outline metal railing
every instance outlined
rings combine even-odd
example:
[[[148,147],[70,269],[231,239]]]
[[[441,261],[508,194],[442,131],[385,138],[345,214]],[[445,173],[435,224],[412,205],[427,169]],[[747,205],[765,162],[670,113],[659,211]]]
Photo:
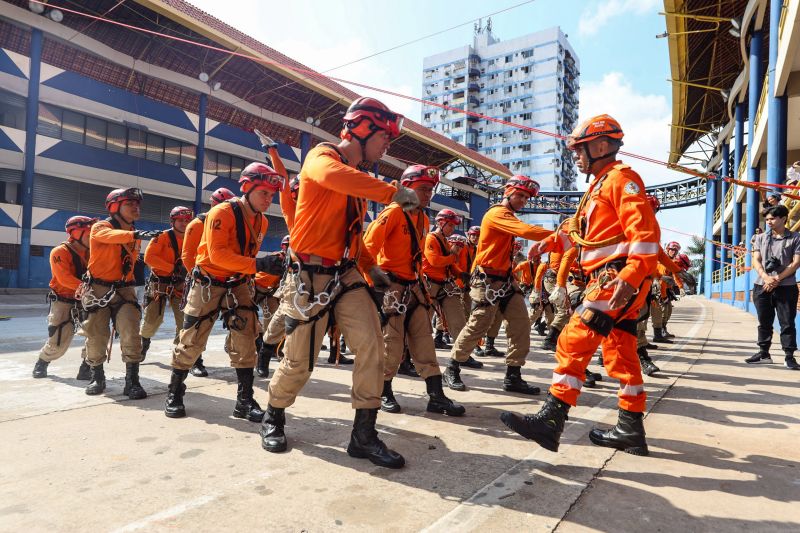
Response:
[[[714,214],[713,220],[715,224],[718,222],[721,217],[721,205],[715,209]]]
[[[758,106],[756,116],[754,122],[754,127],[753,131],[757,130],[761,117],[762,113],[766,106],[766,100],[769,89],[768,83],[769,75],[766,75],[763,82]]]
[[[744,150],[744,151],[737,173],[738,179],[743,180],[748,166],[749,147]]]

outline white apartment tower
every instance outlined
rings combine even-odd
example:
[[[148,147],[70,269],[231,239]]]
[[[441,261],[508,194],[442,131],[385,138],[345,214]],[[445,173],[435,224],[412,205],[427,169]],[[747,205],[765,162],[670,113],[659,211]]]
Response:
[[[475,25],[473,44],[426,57],[423,63],[423,98],[434,102],[566,136],[575,127],[578,115],[579,64],[577,56],[559,26],[502,42],[493,36],[490,19],[484,27],[480,22]],[[509,167],[512,172],[530,176],[539,182],[543,190],[574,190],[577,173],[564,141],[538,133],[423,104],[422,121],[424,125]]]

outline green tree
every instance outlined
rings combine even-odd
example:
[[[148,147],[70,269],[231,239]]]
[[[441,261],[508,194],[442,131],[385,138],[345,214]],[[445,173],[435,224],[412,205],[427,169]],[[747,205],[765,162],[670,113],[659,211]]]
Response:
[[[690,258],[692,267],[689,269],[689,273],[698,281],[702,278],[702,274],[704,269],[705,239],[698,236],[692,236],[691,242],[685,251]],[[702,291],[703,286],[698,286],[697,291],[698,293]]]

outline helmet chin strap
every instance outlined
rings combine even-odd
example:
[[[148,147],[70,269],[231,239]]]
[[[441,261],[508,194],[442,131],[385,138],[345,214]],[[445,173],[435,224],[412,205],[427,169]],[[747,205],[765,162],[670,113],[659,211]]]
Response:
[[[588,161],[587,171],[585,172],[586,176],[586,183],[588,183],[591,175],[591,170],[595,163],[611,156],[615,156],[618,151],[618,149],[596,157],[592,157],[587,143],[582,143],[583,149]]]
[[[115,217],[119,219],[129,226],[133,226],[133,221],[129,221],[122,216],[119,210],[117,212],[112,214],[112,217]]]
[[[250,201],[249,195],[250,193],[249,192],[244,195],[245,202],[246,200],[248,207],[255,213],[259,211],[256,209],[255,208]]]

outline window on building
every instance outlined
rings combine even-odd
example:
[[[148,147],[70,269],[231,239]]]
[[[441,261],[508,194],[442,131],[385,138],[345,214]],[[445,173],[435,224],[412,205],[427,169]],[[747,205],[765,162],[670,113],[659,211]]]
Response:
[[[454,128],[461,128],[463,125],[463,121],[456,121],[453,125]]]
[[[164,155],[164,163],[173,166],[180,166],[180,160],[181,142],[170,138],[165,138]]]
[[[152,161],[162,163],[164,158],[164,154],[165,138],[159,135],[148,133],[147,136],[146,158]]]
[[[512,93],[513,89],[513,86],[510,85],[506,87],[506,91],[504,91],[508,94]]]
[[[61,137],[63,140],[77,143],[84,143],[85,116],[69,110],[63,110],[63,115]]]
[[[128,130],[128,155],[133,156],[131,157],[145,158],[146,154],[146,133],[141,130],[129,127]]]
[[[495,59],[491,59],[488,62],[489,67],[494,65],[496,60]]]
[[[523,74],[529,74],[531,69],[531,67],[529,66],[524,66],[526,67],[522,67],[522,70]]]
[[[222,177],[231,178],[231,157],[229,154],[219,153],[217,159],[217,175]]]
[[[203,171],[208,174],[217,175],[218,168],[217,165],[217,152],[213,150],[205,149],[204,153],[203,166]]]
[[[0,125],[22,130],[25,130],[25,116],[26,98],[9,92],[0,91]]]
[[[503,147],[501,153],[503,155],[509,155],[511,150],[511,148],[509,147]]]
[[[530,152],[531,150],[531,145],[529,144],[523,144],[525,145],[521,145],[520,148],[522,152]]]
[[[107,138],[106,149],[110,151],[122,154],[126,153],[127,139],[127,129],[124,125],[113,123],[107,123]]]
[[[532,118],[532,113],[524,113],[520,115],[520,116],[522,120],[531,120]]]
[[[183,144],[181,148],[180,162],[180,166],[185,169],[192,170],[196,169],[196,146],[189,144]]]
[[[505,57],[505,63],[509,63],[512,62],[513,58],[513,55],[508,55],[506,56]]]
[[[85,141],[86,145],[92,147],[100,149],[106,149],[107,131],[107,122],[104,120],[86,116],[86,134]]]
[[[231,179],[238,179],[245,166],[245,161],[243,158],[232,156],[231,159]]]
[[[429,121],[431,117],[431,114],[429,113],[425,113],[424,118],[425,121]]]
[[[37,133],[48,137],[61,138],[62,112],[61,108],[59,108],[46,104],[39,103],[39,108],[37,129]]]

